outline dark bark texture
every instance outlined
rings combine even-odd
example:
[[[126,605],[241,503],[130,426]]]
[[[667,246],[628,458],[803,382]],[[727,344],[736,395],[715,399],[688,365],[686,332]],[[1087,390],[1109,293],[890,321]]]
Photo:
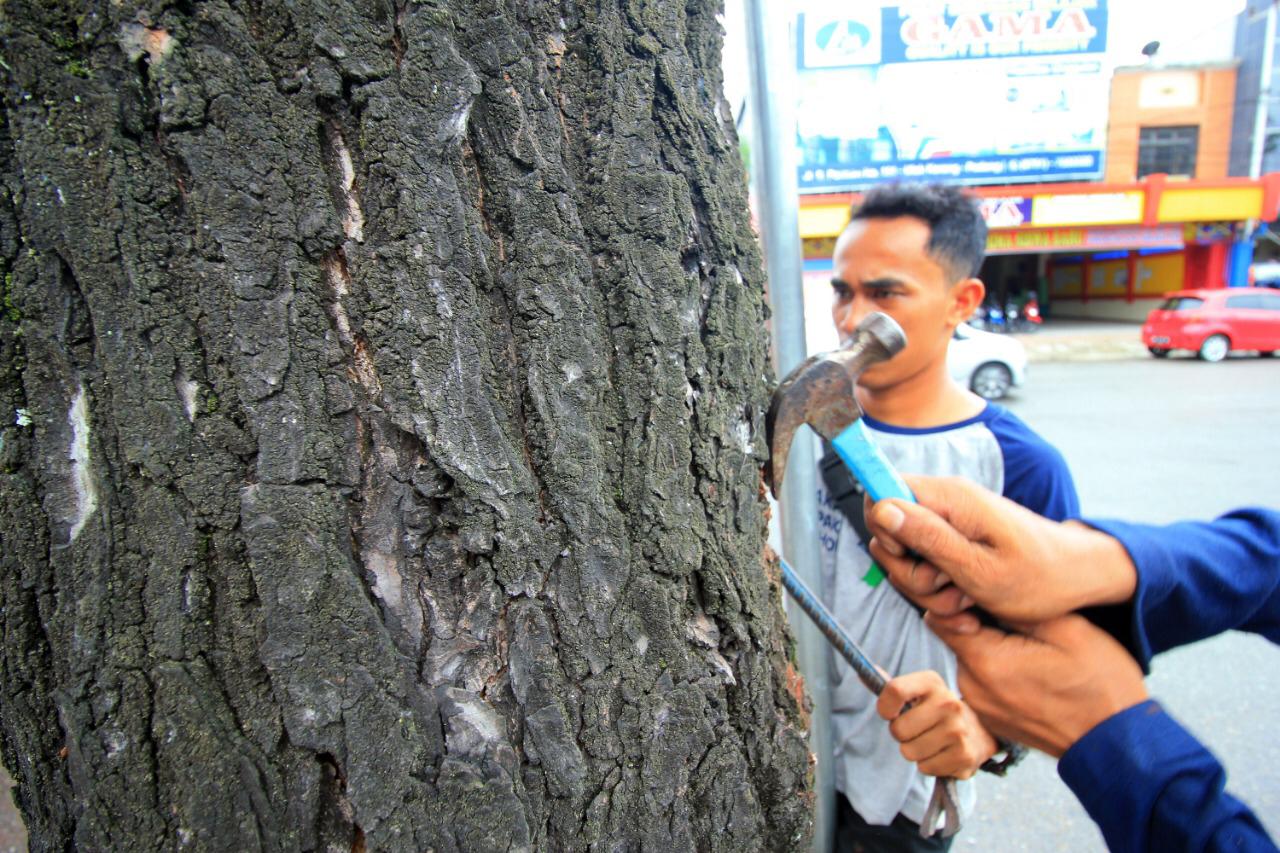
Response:
[[[0,137],[0,357],[0,743],[35,850],[782,850],[800,847],[809,831],[809,756],[776,583],[766,562],[760,475],[768,373],[762,274],[719,70],[720,33],[714,0],[396,2],[372,0],[5,2],[0,7],[4,109]]]

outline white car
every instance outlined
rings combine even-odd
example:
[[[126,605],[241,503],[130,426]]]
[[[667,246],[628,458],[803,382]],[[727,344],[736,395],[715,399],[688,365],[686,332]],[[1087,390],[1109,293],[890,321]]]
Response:
[[[1021,386],[1026,378],[1027,355],[1021,342],[1014,338],[978,330],[962,322],[956,329],[949,346],[947,361],[949,373],[953,379],[987,400],[1002,399],[1012,387]]]

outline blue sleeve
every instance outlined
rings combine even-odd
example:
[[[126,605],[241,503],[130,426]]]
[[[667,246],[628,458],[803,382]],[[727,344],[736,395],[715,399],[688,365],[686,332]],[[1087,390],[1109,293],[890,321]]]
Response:
[[[1060,521],[1079,517],[1080,513],[1077,491],[1065,460],[1059,451],[1033,431],[1022,421],[1007,410],[999,409],[987,425],[996,438],[1004,457],[1004,477],[1003,496],[1051,520]]]
[[[1186,522],[1157,527],[1114,521],[1087,521],[1090,525],[1116,538],[1125,546],[1137,570],[1137,587],[1132,607],[1132,636],[1127,644],[1145,668],[1153,655],[1233,629],[1260,634],[1273,642],[1280,643],[1280,512],[1253,508],[1234,511],[1212,522]]]
[[[1115,715],[1092,729],[1063,755],[1058,766],[1059,774],[1100,828],[1110,850],[1128,853],[1184,850],[1253,852],[1278,850],[1251,810],[1224,790],[1226,774],[1217,760],[1154,701],[1148,701]]]

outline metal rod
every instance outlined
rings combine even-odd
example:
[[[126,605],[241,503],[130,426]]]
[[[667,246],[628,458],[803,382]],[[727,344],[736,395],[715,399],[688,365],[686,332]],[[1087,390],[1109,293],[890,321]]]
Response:
[[[879,696],[885,687],[886,679],[879,669],[872,663],[811,590],[798,576],[785,559],[779,558],[783,585],[791,596],[833,646],[849,664],[862,682],[873,694]],[[935,778],[933,793],[920,827],[920,836],[927,838],[934,834],[938,816],[945,816],[945,824],[942,830],[943,838],[953,836],[960,829],[959,800],[955,780],[948,777]]]
[[[852,639],[840,626],[834,617],[818,599],[784,559],[779,558],[782,574],[782,582],[787,591],[842,657],[847,661],[864,685],[877,697],[883,690],[887,680]]]

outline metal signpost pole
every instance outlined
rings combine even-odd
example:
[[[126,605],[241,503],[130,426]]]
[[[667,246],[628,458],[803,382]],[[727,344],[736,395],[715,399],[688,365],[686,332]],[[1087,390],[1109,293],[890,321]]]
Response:
[[[1255,107],[1254,126],[1250,163],[1250,177],[1256,179],[1260,176],[1265,143],[1270,122],[1269,115],[1272,83],[1277,10],[1276,3],[1272,0],[1267,7],[1262,59],[1257,100]]]
[[[796,130],[790,82],[794,75],[786,4],[774,3],[768,8],[765,0],[745,0],[750,81],[748,107],[751,126],[751,163],[755,198],[768,275],[776,369],[782,377],[806,357],[795,147]],[[830,850],[834,825],[834,791],[830,757],[832,753],[828,667],[828,652],[823,634],[789,601],[789,613],[801,668],[811,700],[810,747],[818,758],[815,781],[816,807],[813,852],[825,853]],[[820,589],[815,464],[812,441],[800,440],[792,450],[781,501],[782,548],[802,580],[812,588]]]
[[[1250,157],[1249,178],[1258,179],[1262,171],[1262,163],[1271,120],[1269,114],[1270,110],[1276,30],[1277,0],[1270,0],[1267,4],[1258,92],[1254,112],[1254,125]],[[1267,228],[1266,223],[1251,218],[1246,225],[1245,235],[1232,245],[1228,275],[1228,286],[1244,286],[1249,283],[1248,273],[1257,239]],[[1255,13],[1249,17],[1251,21],[1256,20]]]

